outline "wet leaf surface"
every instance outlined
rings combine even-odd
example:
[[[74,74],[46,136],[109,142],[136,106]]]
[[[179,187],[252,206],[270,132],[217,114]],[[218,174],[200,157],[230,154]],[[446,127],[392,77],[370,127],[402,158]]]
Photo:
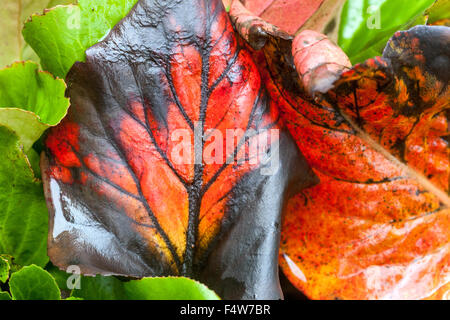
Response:
[[[85,274],[114,274],[134,276],[182,275],[199,279],[225,298],[277,298],[281,296],[277,273],[277,262],[281,210],[288,193],[297,191],[317,181],[280,120],[277,100],[269,96],[248,48],[235,37],[231,23],[220,1],[195,0],[183,1],[146,1],[139,2],[127,17],[101,42],[86,51],[86,63],[76,63],[68,75],[68,93],[72,104],[67,118],[57,127],[51,130],[46,140],[47,151],[41,162],[46,195],[50,212],[49,254],[53,263],[63,268],[69,265],[79,265]],[[229,129],[241,129],[236,137],[227,138]]]

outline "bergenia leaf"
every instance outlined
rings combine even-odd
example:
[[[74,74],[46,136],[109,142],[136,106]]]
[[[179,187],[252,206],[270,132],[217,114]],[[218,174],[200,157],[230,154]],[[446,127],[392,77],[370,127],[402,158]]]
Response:
[[[402,299],[443,298],[448,288],[449,234],[449,147],[448,140],[449,80],[446,71],[450,60],[448,50],[450,32],[448,28],[423,26],[397,33],[387,46],[383,58],[371,59],[352,68],[346,55],[324,36],[310,31],[302,32],[291,45],[292,54],[286,51],[288,41],[267,33],[264,50],[253,53],[269,92],[278,100],[282,116],[301,150],[321,180],[318,186],[305,190],[290,200],[285,211],[282,233],[280,264],[290,280],[311,299]],[[251,39],[252,26],[261,22],[246,21],[247,32],[244,25],[237,25],[237,30],[247,38]],[[293,77],[294,56],[297,71],[300,77]],[[241,20],[238,15],[233,21]]]
[[[60,300],[61,298],[60,291],[55,281],[49,273],[36,265],[31,265],[23,268],[17,272],[13,273],[9,282],[12,300]]]
[[[0,282],[6,283],[9,277],[10,267],[8,260],[7,260],[0,256]]]
[[[73,288],[71,293],[71,297],[86,300],[126,300],[127,298],[126,292],[124,286],[125,282],[121,281],[115,277],[111,276],[99,276],[94,277],[87,277],[81,276],[81,278],[77,279],[77,287]]]
[[[219,297],[211,290],[204,285],[194,280],[181,277],[166,277],[164,278],[146,278],[139,280],[134,280],[124,283],[127,298],[133,300],[219,300]]]
[[[25,20],[33,13],[41,11],[45,8],[59,4],[66,4],[72,2],[69,0],[2,0],[2,4],[0,8],[0,19],[2,22],[2,27],[0,30],[0,44],[2,49],[0,52],[0,68],[15,61],[22,60],[28,60],[39,61],[37,56],[27,43],[23,39],[21,32]]]
[[[17,62],[6,68],[0,70],[0,125],[7,127],[15,132],[19,138],[24,150],[28,151],[35,141],[39,139],[43,132],[51,126],[58,124],[62,118],[66,115],[69,104],[69,100],[64,96],[65,92],[66,86],[63,80],[54,78],[51,74],[39,70],[37,64],[32,62]]]
[[[62,123],[51,130],[45,142],[47,150],[41,162],[46,195],[50,211],[49,254],[53,263],[61,268],[77,264],[85,274],[113,274],[139,277],[177,275],[195,278],[208,285],[224,298],[280,298],[277,259],[279,239],[280,214],[287,194],[315,183],[316,179],[281,122],[276,100],[270,98],[249,51],[241,46],[220,0],[159,1],[142,0],[111,32],[104,40],[86,51],[86,63],[76,63],[67,78],[72,106]]]
[[[8,292],[4,292],[0,290],[0,301],[7,301],[11,300],[11,297]]]
[[[33,48],[40,58],[42,67],[56,76],[64,78],[69,70],[76,61],[85,61],[85,50],[105,37],[115,24],[121,20],[129,11],[138,0],[78,0],[77,5],[58,6],[46,11],[42,14],[35,14],[26,22],[23,31],[23,35],[27,43]]]
[[[21,265],[27,265],[33,263],[43,267],[48,261],[46,244],[47,246],[48,215],[41,182],[37,180],[33,171],[28,157],[24,152],[22,144],[14,133],[5,127],[0,126],[0,179],[0,254],[7,254],[15,257],[15,262]]]
[[[81,277],[79,285],[79,289],[74,289],[71,296],[85,300],[219,300],[218,296],[204,285],[196,281],[182,277],[144,278],[139,280],[121,281],[114,277],[96,276],[98,277]]]

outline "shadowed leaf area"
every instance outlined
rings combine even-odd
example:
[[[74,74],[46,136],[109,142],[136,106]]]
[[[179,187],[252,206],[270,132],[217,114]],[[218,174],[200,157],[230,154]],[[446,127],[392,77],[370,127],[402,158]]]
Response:
[[[43,196],[42,184],[36,177],[32,167],[37,166],[30,163],[33,159],[28,157],[25,153],[18,137],[14,132],[0,125],[0,159],[1,163],[0,170],[0,253],[15,256],[15,262],[22,265],[35,264],[39,266],[45,266],[48,261],[48,257],[46,253],[46,237],[48,222],[47,210]]]

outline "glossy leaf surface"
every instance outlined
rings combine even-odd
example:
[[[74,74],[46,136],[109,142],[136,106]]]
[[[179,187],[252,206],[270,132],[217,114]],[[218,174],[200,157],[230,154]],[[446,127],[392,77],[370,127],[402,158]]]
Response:
[[[76,63],[67,77],[72,105],[67,118],[57,127],[51,130],[46,140],[47,152],[41,163],[50,215],[49,254],[53,262],[60,267],[76,264],[87,274],[117,274],[135,276],[182,275],[196,278],[207,284],[223,298],[280,298],[276,260],[278,249],[280,215],[287,191],[298,190],[316,181],[289,134],[284,130],[278,112],[277,101],[270,98],[249,52],[234,35],[233,29],[221,1],[194,0],[186,1],[147,1],[139,2],[127,17],[113,29],[106,39],[88,50],[85,63]],[[236,137],[227,138],[227,130],[240,130]]]

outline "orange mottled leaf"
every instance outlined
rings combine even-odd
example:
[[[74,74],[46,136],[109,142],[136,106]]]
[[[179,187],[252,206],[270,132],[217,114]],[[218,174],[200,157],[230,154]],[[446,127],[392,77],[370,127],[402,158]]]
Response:
[[[307,108],[295,105],[286,107],[286,118],[293,134],[297,134],[299,146],[321,180],[320,185],[303,192],[289,201],[283,226],[280,262],[283,269],[294,284],[313,299],[422,299],[432,296],[448,283],[450,275],[450,226],[449,191],[450,154],[448,141],[449,129],[449,84],[448,72],[450,61],[447,48],[450,40],[450,29],[435,27],[418,27],[406,32],[398,32],[389,43],[382,58],[372,59],[349,70],[328,67],[327,72],[341,74],[331,90],[322,95],[308,83],[309,78],[302,75],[306,87],[313,89],[318,97]],[[315,79],[322,77],[325,64],[302,66],[297,62],[297,67],[309,69],[308,76]],[[329,66],[340,65],[331,59]],[[295,52],[302,48],[294,47]]]
[[[309,297],[315,299],[437,299],[448,297],[450,269],[449,150],[449,55],[450,29],[443,27],[422,26],[396,34],[388,44],[383,55],[351,68],[348,59],[339,48],[324,36],[310,31],[301,32],[293,42],[266,32],[264,49],[253,53],[270,94],[279,104],[281,114],[301,150],[321,181],[317,186],[303,191],[289,201],[284,213],[280,254],[280,265],[291,282]],[[240,26],[248,33],[254,23],[262,24],[256,19]],[[252,38],[240,29],[238,23],[237,28],[246,39]],[[273,27],[263,25],[268,31]],[[239,21],[239,14],[232,21]]]

